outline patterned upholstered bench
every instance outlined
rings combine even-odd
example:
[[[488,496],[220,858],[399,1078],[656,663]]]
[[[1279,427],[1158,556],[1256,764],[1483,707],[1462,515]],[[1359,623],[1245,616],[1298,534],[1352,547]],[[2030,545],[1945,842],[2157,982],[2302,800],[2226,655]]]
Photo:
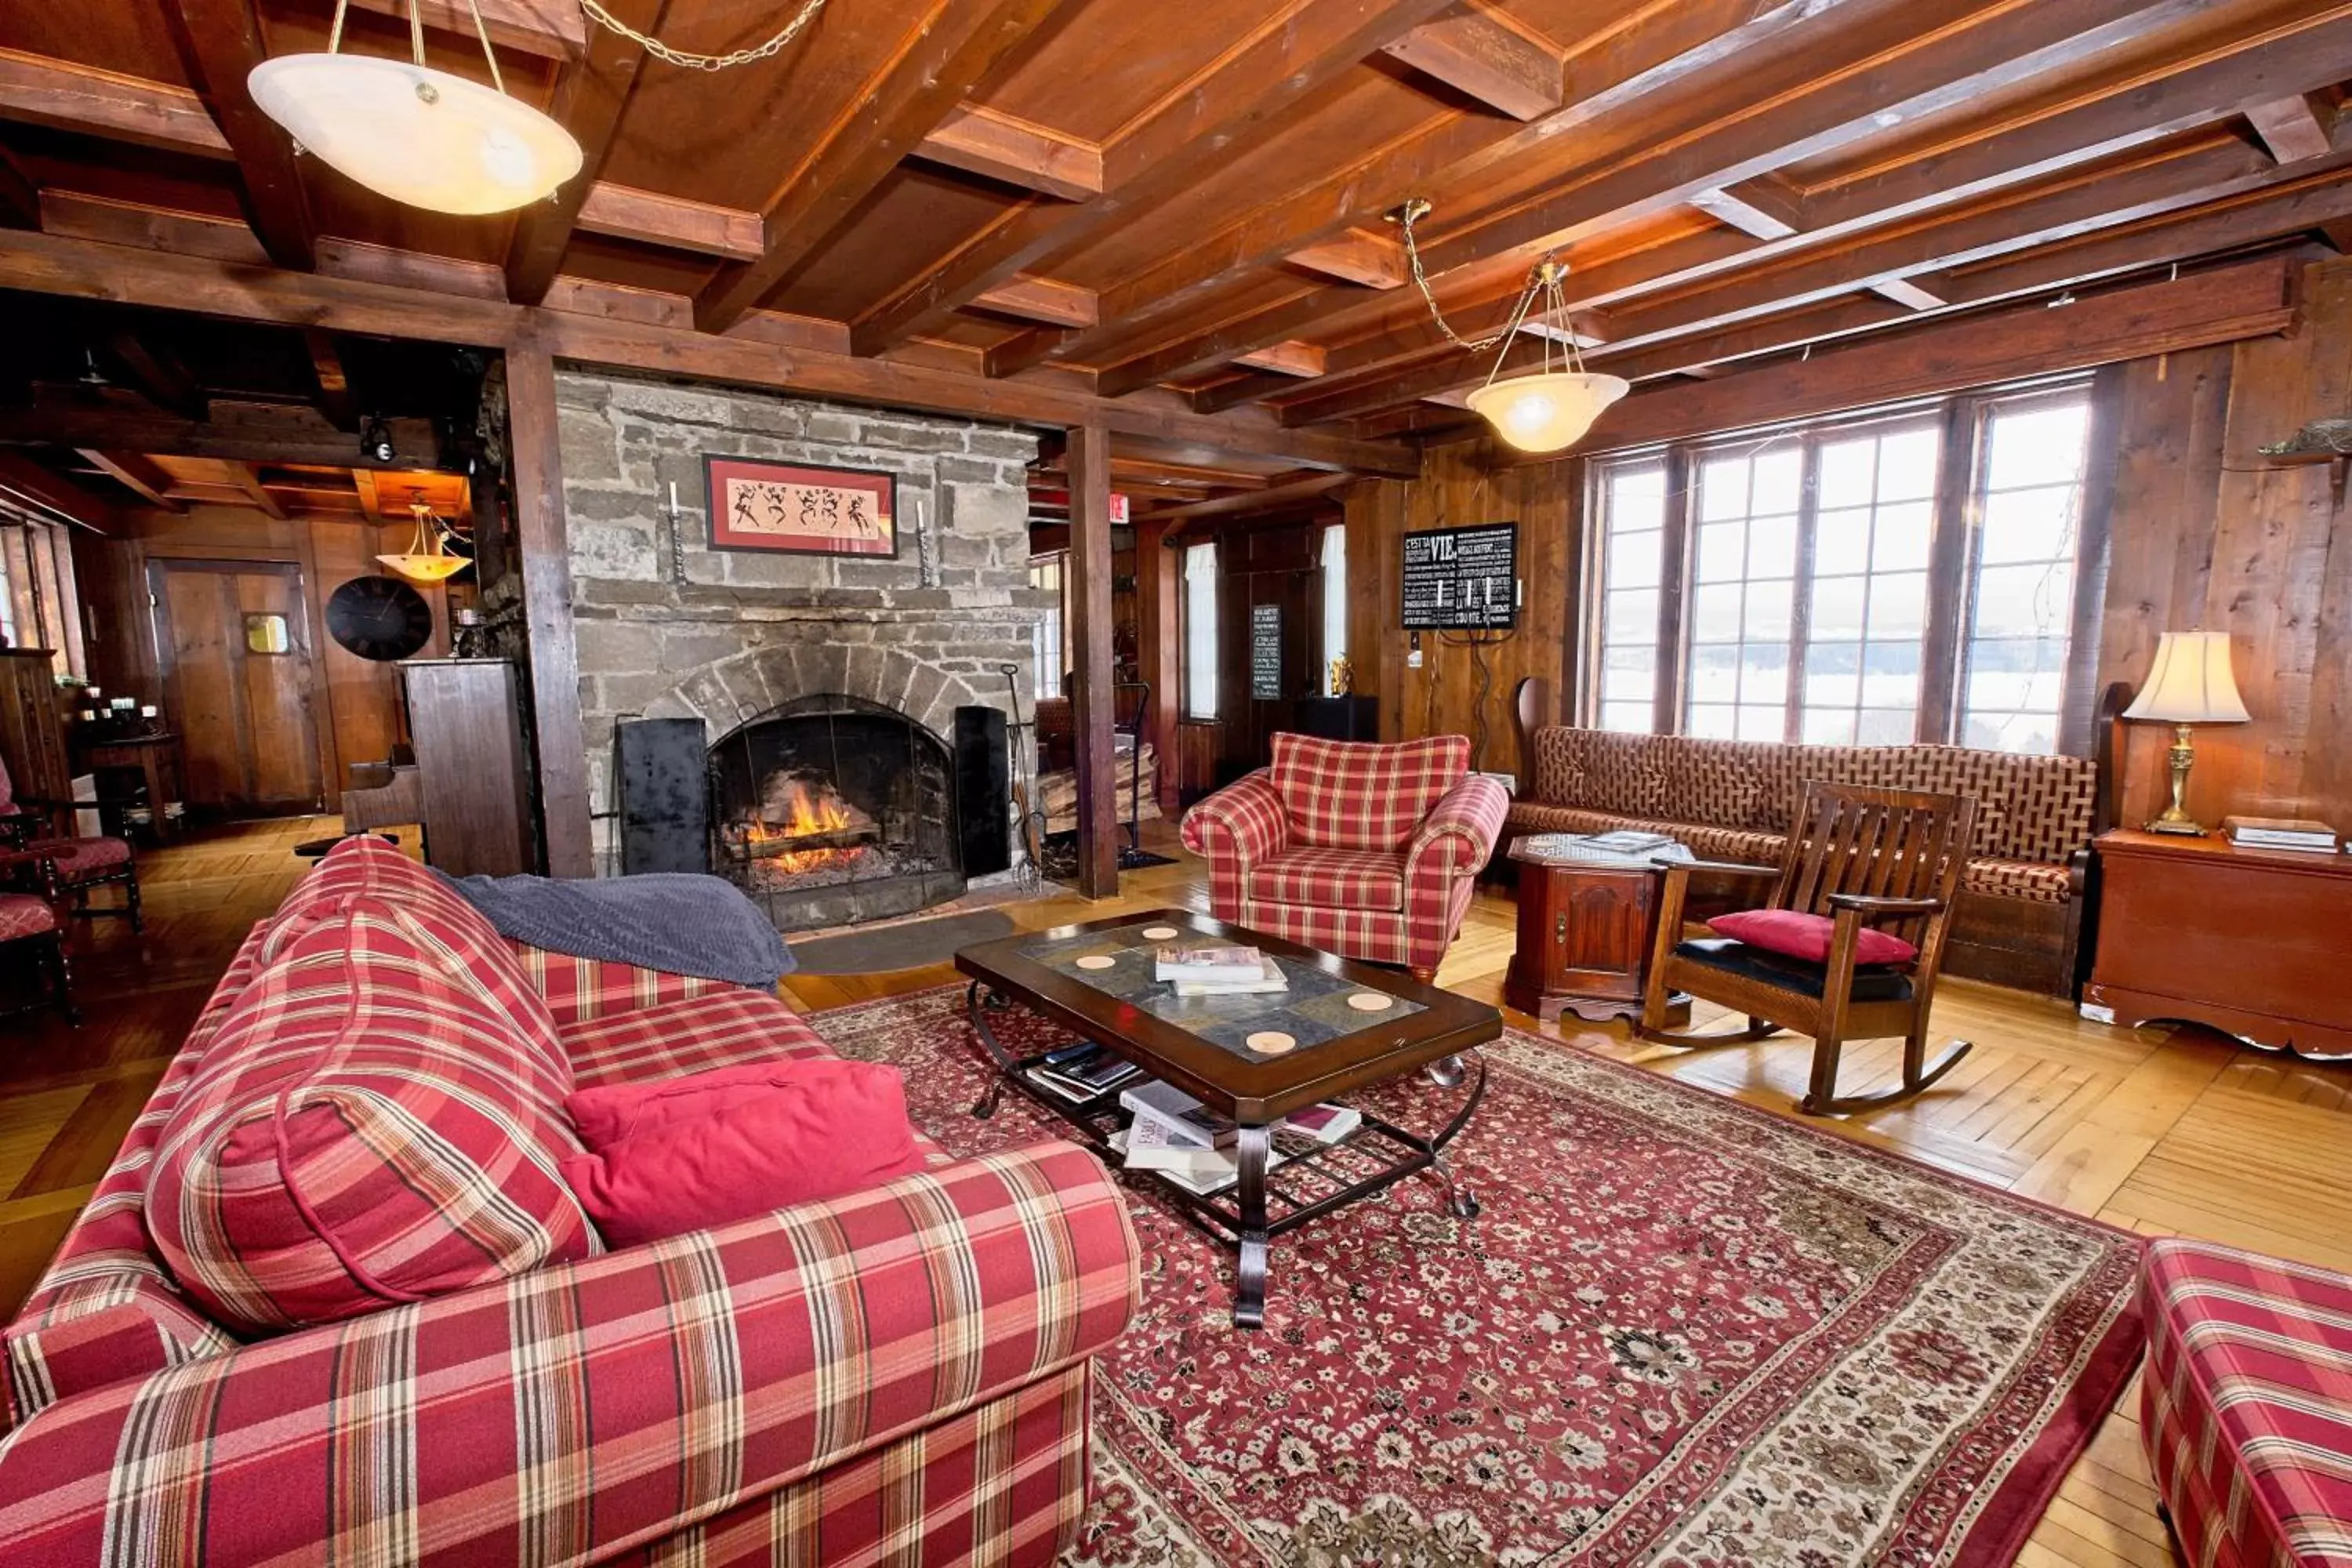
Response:
[[[1620,733],[1524,721],[1549,700],[1522,689],[1522,776],[1500,847],[1522,833],[1591,833],[1634,827],[1672,834],[1703,858],[1753,864],[1777,862],[1794,801],[1805,781],[1972,795],[1979,802],[1977,843],[1968,867],[1945,961],[1947,972],[2060,995],[2074,992],[2091,839],[2106,825],[2101,765],[2079,757],[2018,755],[1948,746],[1812,746]]]
[[[2151,1244],[2143,1266],[2142,1300],[2150,1337],[2143,1391],[2143,1436],[2158,1484],[2188,1564],[2199,1568],[2352,1568],[2352,1277],[2200,1242],[2168,1239]]]

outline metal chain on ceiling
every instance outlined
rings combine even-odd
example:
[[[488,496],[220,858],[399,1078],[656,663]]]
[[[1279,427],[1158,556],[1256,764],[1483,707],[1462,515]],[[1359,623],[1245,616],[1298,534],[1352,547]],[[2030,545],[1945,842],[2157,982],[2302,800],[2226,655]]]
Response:
[[[786,26],[760,45],[718,56],[679,49],[635,28],[612,15],[598,0],[579,0],[583,13],[594,23],[638,45],[649,54],[667,63],[686,68],[715,72],[773,58],[788,46],[824,7],[827,0],[807,0]]]

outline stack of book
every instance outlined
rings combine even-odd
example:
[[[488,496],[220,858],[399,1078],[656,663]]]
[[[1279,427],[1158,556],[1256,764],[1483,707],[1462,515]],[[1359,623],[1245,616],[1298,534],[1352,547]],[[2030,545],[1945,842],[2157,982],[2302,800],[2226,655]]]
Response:
[[[1226,946],[1189,949],[1161,948],[1155,952],[1155,979],[1171,984],[1179,998],[1278,993],[1287,990],[1286,979],[1275,961],[1254,947]]]
[[[1126,1168],[1152,1171],[1197,1195],[1209,1196],[1238,1180],[1237,1127],[1174,1086],[1152,1079],[1122,1091],[1119,1103],[1133,1114],[1129,1125],[1113,1137],[1110,1147],[1122,1155]],[[1328,1102],[1296,1112],[1277,1126],[1267,1163],[1269,1171],[1300,1152],[1341,1142],[1361,1123],[1360,1111]]]
[[[1074,1103],[1083,1104],[1136,1079],[1140,1069],[1110,1053],[1101,1046],[1088,1042],[1080,1042],[1045,1055],[1040,1061],[1025,1069],[1029,1080]]]
[[[2223,829],[2231,843],[2241,847],[2330,854],[2336,852],[2340,840],[2335,830],[2325,823],[2308,820],[2281,819],[2231,816],[2224,819]]]

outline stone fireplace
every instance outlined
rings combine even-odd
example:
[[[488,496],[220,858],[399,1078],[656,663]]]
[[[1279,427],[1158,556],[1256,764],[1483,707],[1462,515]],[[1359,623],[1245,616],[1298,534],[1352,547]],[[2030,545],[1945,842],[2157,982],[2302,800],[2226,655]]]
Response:
[[[880,918],[953,899],[969,885],[958,860],[952,739],[957,708],[981,706],[1033,711],[1032,631],[1045,599],[1028,589],[1027,471],[1036,437],[1015,429],[566,370],[558,380],[581,691],[600,874],[616,874],[613,739],[617,724],[636,717],[699,719],[709,750],[714,871],[738,881],[786,931]],[[887,471],[897,476],[900,550],[895,561],[722,551],[710,549],[701,460],[710,454]]]

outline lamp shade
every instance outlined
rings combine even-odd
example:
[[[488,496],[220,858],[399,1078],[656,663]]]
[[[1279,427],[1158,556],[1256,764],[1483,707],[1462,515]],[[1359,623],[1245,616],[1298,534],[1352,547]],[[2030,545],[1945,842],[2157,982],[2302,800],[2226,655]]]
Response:
[[[2234,683],[2229,635],[2210,632],[2164,632],[2149,676],[2123,716],[2127,719],[2176,723],[2229,723],[2248,721],[2251,718]]]
[[[1467,395],[1470,409],[1486,418],[1505,441],[1520,450],[1540,453],[1562,451],[1582,437],[1603,411],[1628,393],[1631,384],[1620,376],[1569,371],[1518,376],[1492,383]]]
[[[336,53],[304,53],[267,59],[251,71],[247,84],[257,106],[289,132],[304,150],[372,191],[411,205],[456,215],[475,216],[512,210],[546,196],[582,169],[583,153],[568,132],[545,114],[499,91],[456,75],[404,61]]]

